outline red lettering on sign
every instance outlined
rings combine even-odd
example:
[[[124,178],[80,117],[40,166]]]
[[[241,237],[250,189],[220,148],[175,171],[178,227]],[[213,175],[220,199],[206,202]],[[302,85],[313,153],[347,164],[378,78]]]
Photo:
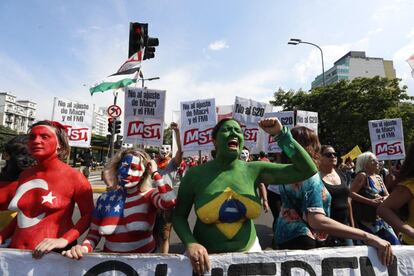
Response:
[[[244,134],[245,141],[249,141],[256,142],[257,140],[257,138],[258,128],[254,128],[250,129],[246,128],[245,127]]]
[[[186,145],[194,143],[196,143],[200,145],[208,144],[208,143],[212,142],[212,132],[213,128],[206,129],[201,131],[200,132],[198,128],[193,128],[195,129],[190,129],[186,131],[185,130],[183,144]]]
[[[88,128],[73,128],[73,127],[69,125],[66,125],[64,126],[68,136],[68,139],[71,141],[80,141],[85,140],[83,141],[88,141],[87,132],[88,134]]]
[[[143,121],[130,121],[128,125],[127,135],[130,136],[141,136],[141,137],[146,139],[155,138],[160,139],[161,137],[161,126],[159,123],[155,124],[151,124],[145,125]]]
[[[268,142],[269,144],[274,143],[276,142],[275,138],[272,137],[274,136],[269,135],[268,138]]]
[[[383,142],[376,145],[376,149],[375,150],[377,155],[385,154],[390,155],[402,154],[403,152],[401,142],[396,142],[392,144],[387,144],[387,142]]]
[[[212,134],[213,128],[209,128],[199,132],[199,139],[198,143],[201,145],[207,144],[211,142],[212,142]]]

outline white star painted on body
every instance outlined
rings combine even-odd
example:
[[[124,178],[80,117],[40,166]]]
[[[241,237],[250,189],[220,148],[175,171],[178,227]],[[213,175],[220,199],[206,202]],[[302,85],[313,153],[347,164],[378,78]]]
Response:
[[[53,199],[57,198],[55,197],[57,196],[53,196],[52,193],[53,192],[48,192],[50,193],[46,196],[42,196],[43,200],[42,203],[43,205],[46,201],[47,202],[51,204],[53,204]]]
[[[107,196],[108,195],[104,193],[104,194],[101,195],[102,200],[105,201]]]
[[[115,194],[110,197],[110,201],[116,200],[115,199],[116,195]]]
[[[120,207],[119,203],[118,205],[114,207],[114,211],[117,212],[119,212],[121,207]]]
[[[120,166],[124,167],[128,167],[129,165],[129,163],[127,162],[122,162],[122,165]]]
[[[110,206],[109,204],[105,206],[106,211],[110,211],[111,204]]]
[[[98,206],[98,210],[102,209],[103,206],[100,204]]]
[[[118,200],[119,202],[122,198],[122,195],[118,196]]]

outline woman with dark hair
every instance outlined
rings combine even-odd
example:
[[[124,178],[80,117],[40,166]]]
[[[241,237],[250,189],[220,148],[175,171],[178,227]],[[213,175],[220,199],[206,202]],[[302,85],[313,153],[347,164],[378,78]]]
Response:
[[[396,180],[397,185],[385,201],[378,207],[377,212],[392,228],[403,234],[402,239],[402,244],[414,245],[414,141],[410,146],[410,147]],[[406,204],[408,204],[408,221],[402,221],[397,212]]]
[[[84,253],[91,253],[103,236],[105,239],[104,252],[121,253],[153,253],[156,248],[156,242],[153,235],[153,230],[156,214],[158,209],[166,210],[175,207],[176,197],[171,186],[165,183],[161,175],[157,170],[157,165],[144,150],[132,148],[119,151],[110,161],[105,170],[105,176],[113,175],[112,184],[109,191],[104,193],[98,198],[96,206],[93,212],[90,230],[82,245],[77,245],[61,253],[67,257],[78,259],[82,257]]]
[[[393,229],[382,219],[377,214],[377,208],[389,195],[386,187],[380,175],[377,174],[379,166],[378,158],[373,153],[368,151],[361,154],[357,157],[356,166],[355,170],[356,174],[355,178],[352,183],[350,189],[350,196],[352,199],[352,205],[355,222],[356,225],[361,229],[376,235],[388,241],[393,245],[399,245],[400,243]]]
[[[10,248],[27,249],[33,250],[33,257],[38,258],[51,251],[60,251],[76,242],[77,238],[89,227],[93,204],[91,185],[81,173],[63,162],[69,152],[69,146],[67,136],[64,128],[60,123],[52,121],[40,121],[30,126],[28,146],[31,154],[38,164],[24,171],[19,177],[17,189],[15,195],[8,206],[9,210],[16,211],[18,216],[0,233],[0,242],[11,236]],[[74,226],[72,219],[75,202],[79,207],[81,218]]]
[[[276,184],[300,181],[307,178],[316,173],[316,167],[301,146],[292,138],[288,129],[283,127],[277,118],[268,118],[259,122],[259,126],[266,132],[275,137],[279,145],[292,160],[292,164],[278,164],[267,162],[246,162],[239,159],[240,154],[244,145],[244,134],[240,125],[235,119],[224,119],[217,124],[211,133],[216,152],[215,159],[199,166],[190,168],[182,180],[178,191],[177,204],[174,214],[173,225],[176,232],[185,245],[194,270],[198,275],[210,269],[208,253],[241,252],[254,252],[261,251],[253,221],[261,212],[260,198],[257,192],[257,188],[260,183],[271,183]],[[187,219],[193,205],[197,218],[193,233],[190,228]]]
[[[332,197],[330,211],[330,217],[339,222],[354,227],[354,223],[352,213],[352,209],[349,197],[349,184],[345,175],[340,171],[336,169],[337,166],[338,156],[333,147],[328,145],[323,145],[321,148],[321,155],[319,165],[319,174],[324,185]],[[325,244],[329,246],[352,246],[353,244],[351,239],[340,238],[332,236],[329,236]]]
[[[0,210],[3,210],[0,213],[0,230],[10,223],[13,218],[15,217],[16,213],[8,210],[8,205],[14,195],[18,184],[17,179],[22,171],[34,165],[35,161],[30,155],[27,144],[28,140],[28,135],[18,135],[8,141],[4,147],[3,159],[7,161],[0,174]]]
[[[276,233],[276,241],[280,249],[309,249],[317,247],[319,241],[324,241],[328,235],[358,240],[362,240],[367,244],[376,247],[378,251],[378,256],[381,262],[386,265],[390,264],[393,258],[392,253],[392,249],[390,243],[374,235],[338,222],[329,217],[330,196],[322,182],[319,174],[316,174],[302,182],[297,182],[292,185],[281,185],[282,210],[277,222]],[[295,127],[291,130],[293,138],[299,142],[308,152],[316,164],[320,164],[320,145],[318,137],[314,131],[304,126]]]

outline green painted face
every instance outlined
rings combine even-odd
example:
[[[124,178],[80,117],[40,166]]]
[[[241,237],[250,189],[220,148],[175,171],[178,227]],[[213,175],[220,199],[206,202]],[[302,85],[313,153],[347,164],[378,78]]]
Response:
[[[217,154],[217,158],[223,157],[225,158],[238,159],[239,156],[244,145],[244,137],[243,132],[240,126],[237,122],[233,120],[225,121],[217,133],[215,142]]]

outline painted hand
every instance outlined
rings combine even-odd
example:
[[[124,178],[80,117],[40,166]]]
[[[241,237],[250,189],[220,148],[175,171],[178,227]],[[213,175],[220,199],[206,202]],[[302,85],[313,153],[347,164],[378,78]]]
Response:
[[[49,253],[51,251],[56,248],[64,248],[68,245],[68,241],[66,239],[62,238],[56,238],[58,239],[52,238],[46,238],[41,242],[37,245],[33,252],[33,258],[39,259],[40,258],[45,254]]]
[[[196,243],[191,243],[187,248],[187,254],[191,261],[192,266],[194,271],[197,275],[202,275],[206,272],[210,271],[210,263],[208,253],[205,247],[200,244]]]
[[[155,161],[156,160],[151,159],[147,164],[147,166],[148,174],[150,175],[158,169],[157,164]]]
[[[263,119],[258,122],[259,126],[267,133],[271,135],[275,136],[279,135],[283,127],[279,120],[275,117],[273,118],[267,118]]]
[[[84,253],[88,253],[88,250],[86,246],[76,245],[77,246],[73,246],[70,250],[64,251],[62,251],[62,255],[67,257],[70,258],[74,259],[78,259],[82,258]]]
[[[175,131],[179,131],[179,128],[177,123],[173,122],[170,124],[170,128]]]

